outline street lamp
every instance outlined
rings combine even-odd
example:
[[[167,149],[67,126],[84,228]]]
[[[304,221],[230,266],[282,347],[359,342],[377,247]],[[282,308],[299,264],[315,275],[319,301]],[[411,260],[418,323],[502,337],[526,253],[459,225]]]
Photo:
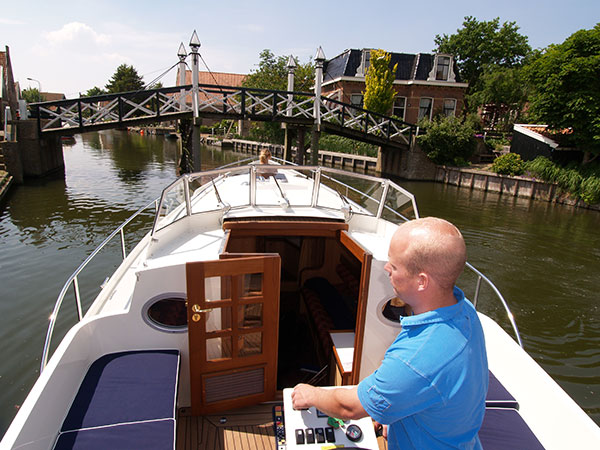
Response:
[[[32,81],[34,81],[38,83],[38,101],[41,101],[41,82],[39,80],[28,77],[27,76],[27,80]]]

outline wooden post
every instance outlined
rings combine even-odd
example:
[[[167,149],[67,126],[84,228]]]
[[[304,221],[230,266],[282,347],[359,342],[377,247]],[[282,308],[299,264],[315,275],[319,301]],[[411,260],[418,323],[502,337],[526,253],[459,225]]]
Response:
[[[299,128],[297,138],[297,148],[296,163],[299,165],[304,165],[305,151],[305,137],[306,129],[304,128]]]

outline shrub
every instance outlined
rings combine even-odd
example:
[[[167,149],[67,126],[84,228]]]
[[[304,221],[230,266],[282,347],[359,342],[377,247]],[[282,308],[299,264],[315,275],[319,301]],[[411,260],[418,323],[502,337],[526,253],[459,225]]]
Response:
[[[437,164],[460,165],[464,165],[473,154],[476,148],[476,142],[474,136],[474,129],[470,122],[466,121],[464,122],[455,117],[437,117],[433,121],[425,120],[420,122],[419,125],[425,133],[417,137],[417,141],[421,148],[432,161]]]
[[[323,133],[319,140],[319,148],[325,150],[334,152],[356,154],[366,156],[377,157],[378,149],[376,146],[358,141],[340,136]]]
[[[600,203],[600,176],[591,176],[584,179],[581,184],[580,193],[580,198],[588,204],[590,205]]]
[[[519,175],[523,174],[525,170],[524,163],[519,154],[513,153],[507,153],[496,158],[493,163],[491,169],[495,173],[507,175]]]

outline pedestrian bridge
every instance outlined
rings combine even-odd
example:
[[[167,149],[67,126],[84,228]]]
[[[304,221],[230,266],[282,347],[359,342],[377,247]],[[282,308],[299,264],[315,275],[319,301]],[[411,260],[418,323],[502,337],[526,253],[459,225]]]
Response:
[[[195,90],[193,85],[181,86],[38,103],[31,105],[37,115],[39,136],[54,134],[71,135],[90,131],[139,125],[197,117],[221,120],[225,119],[279,122],[301,127],[316,127],[321,131],[342,136],[380,146],[407,149],[417,127],[394,118],[376,113],[323,96],[316,98],[314,93],[283,91],[213,85],[199,85]],[[197,95],[198,112],[194,114],[192,98]]]

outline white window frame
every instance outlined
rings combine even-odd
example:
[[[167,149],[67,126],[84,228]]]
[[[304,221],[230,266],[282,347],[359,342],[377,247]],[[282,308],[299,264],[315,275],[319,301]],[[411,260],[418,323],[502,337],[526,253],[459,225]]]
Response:
[[[429,107],[429,115],[428,119],[431,120],[432,118],[434,99],[431,97],[420,97],[419,102],[418,120],[422,119],[426,115],[421,113],[422,107],[422,101],[427,99],[431,101]]]
[[[399,117],[403,122],[405,120],[407,101],[407,97],[401,97],[399,96],[395,98],[394,103],[392,109],[392,115]],[[402,115],[401,116],[395,113],[397,108],[401,108],[396,106],[396,102],[400,99],[404,100],[402,107],[401,106],[402,111]]]
[[[456,77],[453,69],[454,63],[454,59],[452,55],[446,54],[436,54],[435,56],[434,63],[433,67],[428,76],[428,81],[441,81],[456,82]],[[444,79],[438,79],[437,76],[438,66],[439,62],[439,58],[449,58],[449,64],[447,77]]]
[[[444,98],[443,101],[443,114],[446,116],[456,116],[457,99],[453,98]],[[452,110],[446,108],[446,103],[447,101],[451,101],[453,102],[453,106]]]

